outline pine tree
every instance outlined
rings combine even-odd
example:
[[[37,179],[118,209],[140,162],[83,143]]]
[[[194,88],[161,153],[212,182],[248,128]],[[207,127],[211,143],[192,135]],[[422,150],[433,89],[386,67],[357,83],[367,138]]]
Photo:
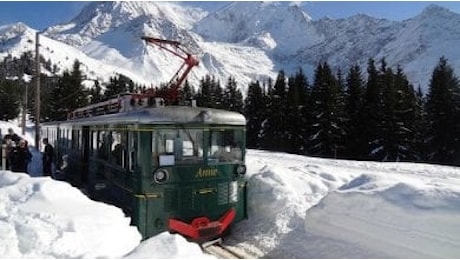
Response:
[[[211,107],[220,109],[223,108],[223,90],[219,81],[214,78],[213,79],[211,86],[211,99],[212,103],[210,104],[212,105]]]
[[[458,163],[459,139],[460,132],[459,103],[460,90],[459,81],[455,75],[452,68],[447,62],[447,58],[441,57],[439,62],[433,71],[427,96],[426,110],[427,114],[429,132],[427,138],[428,160],[434,163],[449,164]]]
[[[394,75],[391,69],[386,67],[386,63],[384,59],[382,59],[381,64],[379,80],[379,84],[382,92],[382,112],[379,124],[379,134],[374,141],[374,145],[378,146],[378,149],[374,149],[372,156],[374,160],[383,161],[392,161],[396,160],[397,154],[398,137],[399,133],[397,128],[396,107],[398,96],[397,90],[394,83]]]
[[[196,92],[195,94],[195,89],[192,87],[188,81],[189,80],[186,80],[182,88],[179,89],[179,104],[187,104],[191,100],[195,98]]]
[[[367,150],[367,146],[362,136],[363,120],[363,110],[364,100],[365,82],[362,75],[361,68],[356,64],[350,68],[346,79],[345,108],[349,119],[346,124],[347,134],[345,140],[345,144],[347,157],[355,159],[362,159]]]
[[[0,81],[0,119],[5,121],[17,118],[19,114],[20,96],[17,90],[19,89],[18,84],[13,81],[9,80]]]
[[[83,85],[82,84],[83,78],[83,74],[81,70],[80,69],[80,62],[77,60],[75,60],[73,66],[70,76],[71,83],[70,81],[70,83],[74,92],[73,98],[69,105],[70,110],[74,110],[74,109],[88,105],[88,94]]]
[[[379,72],[378,72],[373,59],[368,59],[368,69],[367,67],[368,77],[364,97],[364,104],[362,112],[362,120],[361,127],[364,144],[367,147],[362,159],[370,159],[374,158],[375,153],[379,151],[382,147],[378,142],[378,138],[382,136],[380,125],[380,123],[383,117],[382,112],[382,108],[383,106],[381,85],[379,82]]]
[[[395,86],[397,91],[398,99],[396,106],[396,121],[398,137],[397,151],[397,156],[396,160],[407,161],[420,161],[420,150],[419,152],[421,141],[420,124],[422,120],[420,106],[417,94],[414,89],[414,88],[409,82],[401,67],[398,65],[395,77]]]
[[[30,102],[30,99],[32,91],[29,91],[29,96],[25,97],[25,93],[26,86],[32,85],[30,82],[25,82],[23,78],[34,74],[34,56],[31,51],[23,52],[19,57],[14,57],[10,54],[4,57],[2,62],[0,62],[0,82],[3,94],[0,107],[2,107],[0,115],[7,119],[19,112],[21,106],[25,100],[25,98],[29,101],[27,109],[28,110],[34,102]],[[44,58],[41,55],[40,60],[44,62]],[[13,88],[10,86],[16,86]]]
[[[180,101],[179,93],[174,89],[174,85],[169,85],[165,83],[160,85],[160,87],[155,87],[155,88],[154,92],[156,97],[163,98],[164,101],[166,105],[175,105],[177,104],[175,103]],[[150,102],[153,101],[152,99]],[[179,100],[176,99],[179,98]]]
[[[407,161],[418,160],[418,153],[414,150],[416,145],[416,126],[415,122],[416,118],[416,101],[414,89],[409,83],[400,66],[398,66],[396,75],[391,68],[387,68],[385,60],[382,59],[379,74],[379,83],[382,94],[381,118],[379,124],[379,134],[374,141],[374,145],[378,146],[371,155],[373,159],[381,161]]]
[[[260,148],[261,146],[260,134],[262,127],[262,122],[266,119],[265,98],[266,98],[262,89],[258,81],[250,83],[248,87],[248,92],[244,104],[244,114],[246,118],[247,123],[246,127],[247,131],[246,137],[247,141],[247,148]]]
[[[67,105],[69,100],[74,97],[73,95],[67,96],[71,93],[73,93],[73,89],[69,82],[70,75],[68,71],[64,71],[63,75],[60,77],[58,77],[57,83],[55,88],[51,90],[49,101],[49,112],[47,113],[50,120],[51,121],[65,120],[67,117],[67,113],[71,112]]]
[[[280,151],[286,151],[286,144],[288,136],[287,132],[285,115],[286,113],[286,95],[287,91],[286,83],[286,79],[284,71],[280,71],[273,87],[269,92],[269,103],[267,108],[269,112],[268,111],[267,119],[263,122],[262,133],[262,147],[269,150]]]
[[[306,113],[307,108],[306,107],[308,96],[308,79],[300,68],[294,77],[290,77],[288,82],[287,101],[286,124],[287,138],[286,151],[292,153],[305,154],[307,149],[307,139],[304,137],[308,136],[304,127],[308,124]]]
[[[223,92],[223,95],[222,108],[227,110],[234,111],[242,113],[244,109],[243,97],[241,91],[237,88],[237,84],[235,78],[231,77],[229,77],[227,84]]]
[[[129,93],[134,92],[134,82],[129,78],[121,74],[120,74],[116,76],[118,77],[110,77],[109,82],[106,87],[106,89],[104,93],[105,99],[108,99],[113,98],[120,94],[125,93]]]
[[[427,114],[425,109],[426,105],[426,97],[424,96],[420,85],[419,85],[416,92],[415,96],[415,100],[416,100],[414,113],[416,118],[415,119],[415,149],[418,153],[419,161],[427,161],[426,157],[427,151],[425,141],[425,137],[428,136],[428,131]]]
[[[203,107],[211,107],[212,103],[211,98],[211,89],[212,79],[210,75],[206,75],[205,77],[200,80],[199,91],[198,89],[197,98],[197,102],[198,106]]]
[[[104,95],[103,95],[101,86],[98,80],[95,80],[94,83],[94,87],[89,90],[89,94],[91,98],[91,103],[94,104],[100,102],[104,100]]]
[[[52,121],[50,116],[53,112],[54,108],[53,103],[54,105],[53,98],[53,92],[57,85],[58,80],[58,76],[54,74],[50,76],[46,76],[45,74],[41,74],[41,88],[40,92],[41,96],[41,109],[40,116],[42,121],[45,122]],[[29,111],[35,111],[36,108],[35,103],[35,93],[30,93],[34,91],[29,91],[29,95],[33,94],[29,100],[33,100],[28,102],[29,106]],[[35,122],[35,113],[31,113],[29,117],[30,120]],[[37,83],[31,82],[33,86]],[[29,88],[29,90],[33,88]]]
[[[336,145],[335,143],[336,148],[334,158],[343,158],[346,154],[346,138],[348,129],[346,127],[349,120],[349,116],[346,109],[345,110],[346,104],[345,83],[343,77],[342,72],[340,68],[337,69],[337,74],[336,78],[337,82],[337,89],[334,115],[338,129],[336,129]]]
[[[49,119],[53,121],[58,120],[65,120],[68,114],[77,108],[85,106],[88,104],[88,95],[84,88],[82,84],[82,73],[80,70],[80,63],[77,61],[75,61],[71,72],[65,71],[61,77],[59,77],[55,88],[51,91],[49,99],[50,104],[49,115]]]
[[[200,81],[200,87],[197,96],[197,104],[202,107],[217,108],[222,108],[223,91],[221,87],[219,82],[214,79],[216,78],[209,76],[211,75],[207,75],[202,79]]]
[[[311,117],[313,121],[311,127],[313,132],[309,139],[311,152],[314,156],[333,157],[337,157],[338,154],[342,152],[344,147],[342,143],[345,135],[344,126],[344,118],[342,112],[344,111],[343,96],[342,91],[327,62],[318,65],[315,71],[315,77],[311,92]]]

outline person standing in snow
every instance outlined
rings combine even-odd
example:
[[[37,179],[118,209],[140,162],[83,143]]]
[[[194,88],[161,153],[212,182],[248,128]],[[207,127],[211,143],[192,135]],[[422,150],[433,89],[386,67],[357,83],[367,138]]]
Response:
[[[48,138],[44,138],[43,141],[44,146],[43,159],[43,176],[52,176],[52,166],[53,156],[54,150],[52,145],[48,143]]]
[[[11,139],[11,136],[5,135],[4,139],[3,137],[2,145],[6,146],[5,147],[4,150],[2,146],[2,154],[3,152],[6,153],[1,155],[4,156],[6,160],[5,167],[6,170],[11,170],[12,152],[14,148],[14,143]]]
[[[12,140],[15,144],[17,146],[19,142],[22,138],[20,137],[15,133],[14,132],[12,128],[8,128],[8,135],[7,133],[4,137],[4,140],[8,138]]]
[[[13,148],[11,156],[11,170],[14,172],[21,172],[28,173],[27,168],[28,165],[31,160],[32,156],[27,146],[27,141],[23,139],[19,141],[19,145]]]

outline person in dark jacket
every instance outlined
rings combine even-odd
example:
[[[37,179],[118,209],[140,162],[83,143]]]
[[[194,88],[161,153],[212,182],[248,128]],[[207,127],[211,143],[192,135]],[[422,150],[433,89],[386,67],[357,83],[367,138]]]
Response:
[[[28,173],[27,168],[28,165],[31,160],[32,156],[28,148],[26,140],[23,139],[19,141],[19,145],[13,148],[11,156],[11,170],[14,172],[21,172]]]
[[[5,137],[3,140],[3,144],[5,147],[3,148],[2,146],[2,156],[6,159],[5,165],[6,163],[5,168],[7,170],[11,170],[11,163],[12,151],[14,148],[14,142],[12,141],[10,136],[5,136]],[[6,154],[3,154],[4,153]]]
[[[43,159],[43,176],[52,176],[52,166],[54,150],[52,145],[48,143],[48,138],[44,138],[43,141],[44,146]]]
[[[20,137],[15,133],[14,132],[12,128],[8,128],[8,134],[7,134],[2,138],[5,140],[7,139],[8,138],[12,140],[15,144],[17,146],[19,142],[22,138]],[[5,144],[5,141],[4,141],[3,140],[3,144]]]

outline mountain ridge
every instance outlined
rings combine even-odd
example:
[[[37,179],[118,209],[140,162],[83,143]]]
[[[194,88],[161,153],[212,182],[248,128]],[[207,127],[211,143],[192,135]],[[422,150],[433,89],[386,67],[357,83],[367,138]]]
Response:
[[[433,4],[427,7],[417,16],[398,22],[375,18],[362,14],[340,19],[321,18],[313,21],[309,14],[297,6],[270,2],[233,2],[212,13],[196,8],[168,2],[91,2],[80,13],[68,22],[50,27],[44,30],[42,38],[50,38],[41,43],[44,48],[51,49],[43,53],[55,63],[62,64],[72,56],[85,60],[86,75],[106,81],[111,74],[120,73],[131,78],[136,82],[150,86],[168,82],[183,62],[174,56],[144,44],[140,38],[144,35],[160,38],[178,40],[190,49],[201,61],[188,77],[192,84],[197,84],[207,73],[216,76],[223,86],[230,75],[235,78],[240,88],[244,91],[251,81],[275,78],[280,69],[292,75],[300,66],[311,80],[317,63],[326,61],[334,68],[340,67],[344,72],[355,63],[366,69],[368,58],[379,59],[385,57],[389,67],[401,66],[412,83],[422,85],[423,90],[427,89],[432,70],[441,56],[448,58],[457,74],[460,72],[460,53],[454,52],[460,41],[460,15],[445,8]],[[17,30],[22,26],[15,24],[8,31],[7,26],[0,27],[0,57],[28,49],[32,50],[34,39],[26,30]],[[55,54],[56,42],[64,43],[69,46],[67,54],[62,57]],[[28,39],[24,43],[20,38]],[[64,44],[58,48],[66,48]]]

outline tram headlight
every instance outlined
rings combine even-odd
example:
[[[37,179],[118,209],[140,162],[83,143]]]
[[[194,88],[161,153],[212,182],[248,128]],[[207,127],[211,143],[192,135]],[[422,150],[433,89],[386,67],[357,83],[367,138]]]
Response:
[[[239,165],[236,169],[237,174],[245,174],[246,172],[246,166],[244,165]]]
[[[168,171],[164,169],[161,169],[154,172],[154,181],[159,184],[161,184],[165,182],[169,179],[169,175]]]

